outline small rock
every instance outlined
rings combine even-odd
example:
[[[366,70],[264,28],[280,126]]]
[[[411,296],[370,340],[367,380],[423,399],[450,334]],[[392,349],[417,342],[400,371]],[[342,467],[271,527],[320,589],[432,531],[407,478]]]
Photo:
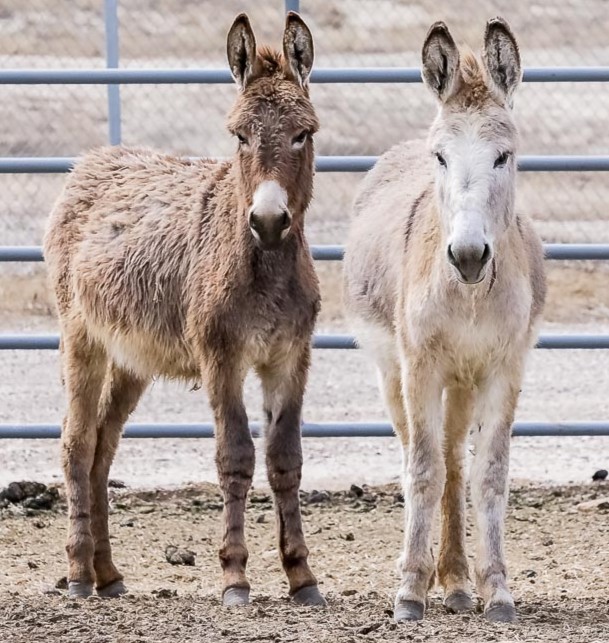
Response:
[[[394,503],[399,504],[403,504],[404,502],[404,497],[403,493],[399,492],[395,494],[394,493],[393,499]]]
[[[123,527],[133,527],[135,523],[134,519],[128,519],[120,523],[120,526]]]
[[[550,546],[554,544],[554,541],[550,538],[548,539],[547,539],[542,542],[542,546]]]
[[[126,484],[123,481],[114,479],[110,479],[108,482],[108,487],[110,488],[114,488],[121,489],[126,488]]]
[[[523,573],[524,574],[526,578],[534,578],[537,576],[537,572],[534,570],[524,570]]]
[[[380,622],[378,623],[374,623],[360,627],[356,630],[358,634],[366,635],[377,630],[381,627],[381,623]]]
[[[357,594],[357,590],[353,589],[346,589],[341,592],[341,595],[346,596],[352,596],[356,594]]]
[[[355,537],[353,533],[351,532],[349,532],[340,537],[342,537],[345,541],[351,542],[355,540]]]
[[[56,489],[52,489],[50,490],[45,490],[44,492],[33,497],[28,497],[23,500],[22,504],[24,508],[39,510],[48,510],[52,509],[59,496]]]
[[[156,507],[152,505],[148,506],[145,506],[138,508],[138,513],[143,515],[150,514],[156,511]]]
[[[190,550],[177,547],[173,545],[168,545],[165,550],[166,561],[173,565],[177,565],[194,566],[196,554]]]
[[[21,502],[27,498],[34,497],[48,490],[45,484],[27,481],[22,481],[20,482],[12,482],[4,489],[0,493],[0,498],[5,499],[14,504]]]
[[[38,569],[38,564],[32,561],[28,561],[27,564],[30,570],[31,569]]]
[[[354,484],[352,484],[350,488],[349,493],[352,497],[358,498],[362,497],[364,494],[364,490],[360,487]]]
[[[47,588],[42,590],[42,594],[50,596],[61,596],[61,592],[57,589],[53,588]]]
[[[254,504],[259,504],[270,503],[272,498],[268,495],[252,495],[250,498],[250,502]]]
[[[331,498],[330,494],[326,491],[320,491],[314,490],[306,497],[306,501],[311,504],[315,504],[322,503],[329,501]]]
[[[152,591],[152,594],[158,598],[168,598],[177,597],[177,590],[164,588],[162,589]]]
[[[57,581],[55,585],[55,588],[61,590],[67,590],[68,588],[68,581],[67,577],[64,576]]]
[[[596,511],[605,511],[609,510],[609,497],[602,497],[597,499],[579,503],[576,507],[578,510],[583,512]]]
[[[261,515],[257,516],[255,521],[257,524],[261,524],[266,522],[266,515],[264,514],[259,514]]]
[[[594,481],[602,481],[606,479],[608,477],[609,473],[607,470],[602,469],[597,471],[593,474],[592,479]]]

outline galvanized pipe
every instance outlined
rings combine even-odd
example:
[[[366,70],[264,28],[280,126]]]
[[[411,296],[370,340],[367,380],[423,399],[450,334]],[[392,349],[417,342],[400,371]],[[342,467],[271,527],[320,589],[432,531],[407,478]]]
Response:
[[[545,244],[545,258],[553,260],[609,260],[609,244]],[[41,246],[0,246],[0,262],[40,262],[44,260]],[[319,245],[311,247],[312,255],[315,260],[322,261],[342,261],[344,253],[344,246],[338,245]]]
[[[104,16],[106,48],[106,69],[116,69],[119,65],[119,34],[118,11],[118,0],[104,0]],[[121,143],[121,114],[120,85],[116,84],[109,84],[107,88],[108,110],[108,137],[110,145],[117,145]]]
[[[537,155],[533,156],[521,156],[518,160],[518,169],[525,172],[538,171],[556,172],[561,171],[589,172],[594,171],[609,171],[609,156],[554,155],[554,156]],[[76,157],[0,157],[0,173],[63,173],[69,171],[76,161]],[[372,168],[379,158],[375,156],[317,156],[316,161],[316,170],[320,172],[365,172]]]
[[[588,334],[558,335],[549,334],[540,336],[536,348],[543,349],[578,349],[582,350],[599,349],[609,349],[609,335]],[[0,350],[57,350],[59,346],[59,335],[49,334],[42,335],[18,334],[0,334]],[[313,336],[313,349],[358,349],[354,336],[343,334],[325,334]]]
[[[286,13],[290,11],[293,11],[299,13],[300,11],[300,0],[285,0],[285,9]]]
[[[363,438],[382,437],[390,437],[394,434],[391,424],[384,422],[328,422],[324,423],[303,423],[302,428],[302,436],[308,438],[357,437]],[[568,422],[554,423],[532,422],[518,422],[513,425],[512,435],[516,437],[577,436],[609,436],[609,422]],[[214,427],[212,423],[189,424],[127,424],[124,433],[125,438],[214,438]],[[0,439],[58,439],[61,434],[60,424],[0,424]],[[250,427],[253,437],[261,437],[261,423],[251,423]]]
[[[59,84],[74,85],[119,84],[229,84],[234,82],[228,69],[2,69],[0,73],[0,84],[22,85]],[[421,83],[420,68],[374,67],[372,68],[318,68],[313,70],[311,77],[312,82],[328,84],[351,83]],[[523,78],[524,82],[609,82],[609,67],[543,67],[525,69]]]

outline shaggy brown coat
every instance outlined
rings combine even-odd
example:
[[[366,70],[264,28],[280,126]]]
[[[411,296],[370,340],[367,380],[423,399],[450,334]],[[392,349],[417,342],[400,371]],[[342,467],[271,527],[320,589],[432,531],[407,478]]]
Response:
[[[63,460],[69,507],[68,552],[70,593],[75,596],[89,596],[95,581],[99,595],[114,595],[124,592],[122,577],[112,562],[107,523],[107,475],[125,422],[153,377],[161,376],[205,384],[215,416],[218,472],[225,503],[223,540],[220,557],[224,573],[224,603],[241,604],[248,601],[243,514],[254,467],[254,447],[243,402],[243,379],[251,366],[257,370],[263,385],[268,477],[276,499],[280,555],[289,580],[291,596],[303,603],[324,603],[308,565],[298,500],[302,461],[300,431],[302,401],[310,359],[310,340],[320,303],[318,283],[304,232],[304,216],[312,195],[314,153],[312,136],[319,126],[306,86],[313,58],[311,33],[296,14],[287,15],[283,55],[264,48],[257,53],[254,35],[244,13],[235,20],[228,37],[228,58],[241,92],[229,118],[229,130],[240,138],[239,151],[229,162],[192,161],[147,150],[118,147],[92,151],[77,162],[50,217],[44,248],[51,283],[55,291],[61,328],[63,374],[69,403],[62,436]],[[254,192],[263,181],[274,181],[286,190],[291,226],[277,249],[267,251],[253,233],[250,219]]]

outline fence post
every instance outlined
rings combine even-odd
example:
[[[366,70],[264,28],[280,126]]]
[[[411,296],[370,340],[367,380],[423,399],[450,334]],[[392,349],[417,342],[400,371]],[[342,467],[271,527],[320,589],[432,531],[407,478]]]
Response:
[[[119,64],[119,45],[118,22],[118,0],[104,0],[105,31],[106,49],[106,68],[118,68]],[[121,115],[120,86],[115,84],[107,84],[108,108],[108,131],[109,141],[111,145],[117,145],[121,143]]]
[[[300,0],[285,0],[285,9],[286,13],[290,11],[293,11],[299,13],[300,11]]]

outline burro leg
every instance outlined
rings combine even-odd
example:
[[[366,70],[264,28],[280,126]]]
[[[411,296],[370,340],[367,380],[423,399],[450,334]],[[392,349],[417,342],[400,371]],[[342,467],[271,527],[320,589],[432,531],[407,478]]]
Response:
[[[288,349],[278,349],[270,361],[257,369],[263,385],[265,425],[266,461],[269,483],[274,495],[278,542],[281,561],[288,579],[290,595],[296,604],[325,606],[326,602],[318,589],[317,581],[308,564],[309,551],[305,543],[299,501],[299,491],[302,473],[301,422],[303,399],[310,359],[310,346],[308,341],[297,350],[292,344]]]
[[[91,341],[84,328],[74,325],[63,329],[62,338],[63,371],[68,401],[68,408],[62,431],[62,459],[68,507],[68,533],[67,544],[69,595],[76,598],[86,598],[92,594],[95,579],[94,560],[95,545],[92,533],[91,512],[90,476],[94,461],[97,438],[96,430],[98,406],[107,365],[107,358],[104,349]]]
[[[216,438],[216,463],[220,485],[224,500],[222,544],[219,553],[223,574],[223,602],[226,607],[248,604],[250,585],[246,576],[248,553],[245,541],[244,526],[246,499],[253,477],[255,461],[254,446],[243,401],[243,383],[245,372],[238,360],[221,354],[213,361],[207,363],[204,370],[211,404],[214,413]]]
[[[508,474],[511,427],[520,386],[520,368],[504,372],[495,373],[479,386],[479,397],[474,441],[475,453],[471,471],[471,490],[477,534],[477,547],[475,569],[477,589],[484,602],[486,619],[493,621],[511,622],[516,619],[514,602],[507,585],[507,573],[504,549],[504,523],[508,492]]]
[[[107,373],[98,413],[97,440],[94,462],[90,477],[92,512],[91,527],[95,545],[94,564],[97,594],[103,597],[115,597],[126,593],[122,575],[113,564],[108,525],[108,481],[109,471],[117,449],[123,427],[129,416],[135,408],[147,385],[147,381],[139,378],[127,371],[111,363]]]
[[[397,622],[423,619],[427,592],[434,574],[434,564],[431,548],[431,528],[444,488],[446,472],[442,449],[442,384],[438,373],[426,361],[417,362],[403,363],[403,376],[404,396],[407,412],[409,432],[409,453],[407,467],[404,478],[404,492],[406,511],[403,553],[399,565],[401,582],[395,601],[394,617]]]
[[[465,443],[471,425],[474,400],[474,392],[472,388],[452,386],[446,388],[444,404],[444,453],[447,475],[441,506],[442,521],[440,551],[437,568],[439,581],[444,589],[444,604],[448,611],[456,613],[474,609],[473,605],[465,543],[466,507],[465,499],[466,495],[464,469]]]

